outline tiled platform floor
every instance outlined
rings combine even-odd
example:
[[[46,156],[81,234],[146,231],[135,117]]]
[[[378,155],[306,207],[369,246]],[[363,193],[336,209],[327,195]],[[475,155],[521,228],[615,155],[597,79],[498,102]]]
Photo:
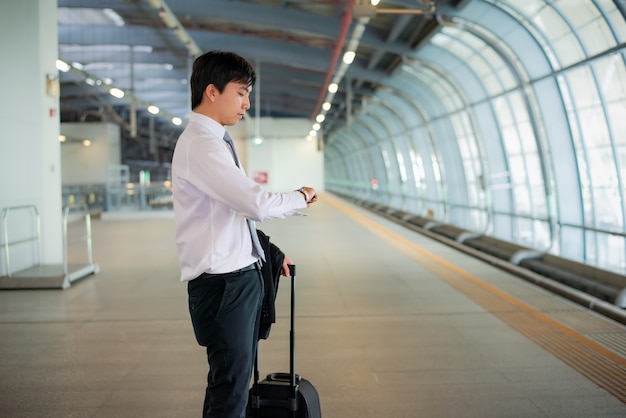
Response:
[[[515,287],[526,297],[545,297],[546,293],[465,255],[354,208],[381,225],[350,216],[335,199],[326,197],[308,211],[311,216],[267,222],[259,225],[298,265],[297,371],[315,384],[320,394],[324,418],[505,417],[626,417],[626,405],[502,320],[502,314],[516,314],[515,307],[502,303],[495,315],[441,276],[450,273],[445,267],[421,256],[384,231],[391,230],[448,262],[496,285]],[[178,281],[173,218],[94,221],[94,257],[102,272],[76,283],[68,290],[1,291],[0,301],[0,416],[9,418],[42,417],[155,418],[200,417],[206,370],[204,352],[195,343],[187,311],[186,287]],[[278,311],[280,316],[269,340],[261,343],[261,372],[287,370],[288,288],[286,279],[279,290]]]

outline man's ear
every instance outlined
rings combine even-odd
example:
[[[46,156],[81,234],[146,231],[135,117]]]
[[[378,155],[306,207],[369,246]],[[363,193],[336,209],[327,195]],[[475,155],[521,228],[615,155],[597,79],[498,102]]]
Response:
[[[209,84],[205,89],[204,93],[211,102],[214,102],[217,92],[217,90],[214,84]]]

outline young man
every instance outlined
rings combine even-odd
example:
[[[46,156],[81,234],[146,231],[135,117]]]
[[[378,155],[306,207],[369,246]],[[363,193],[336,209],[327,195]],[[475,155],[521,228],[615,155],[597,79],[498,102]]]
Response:
[[[250,107],[249,97],[256,78],[254,70],[246,60],[234,53],[212,50],[194,61],[191,78],[192,112],[189,123],[176,144],[172,164],[173,197],[176,226],[176,237],[181,273],[181,281],[188,282],[189,308],[194,332],[199,345],[206,347],[209,369],[203,416],[214,418],[236,418],[245,417],[249,386],[257,342],[263,289],[259,260],[264,258],[263,251],[256,249],[253,239],[257,235],[252,222],[286,217],[316,201],[316,191],[309,187],[286,193],[269,193],[247,177],[240,167],[225,127],[236,124]],[[292,262],[287,257],[283,266],[283,275],[289,275],[287,264]]]

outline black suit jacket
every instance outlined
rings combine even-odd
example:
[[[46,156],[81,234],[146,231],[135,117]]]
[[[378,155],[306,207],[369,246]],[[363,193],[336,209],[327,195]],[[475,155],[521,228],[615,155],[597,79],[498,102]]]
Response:
[[[284,261],[285,255],[277,246],[270,242],[270,237],[261,231],[257,230],[258,237],[265,254],[266,261],[262,265],[261,272],[264,282],[264,294],[259,331],[259,339],[267,339],[270,333],[271,325],[276,319],[275,306],[275,302],[282,265]]]

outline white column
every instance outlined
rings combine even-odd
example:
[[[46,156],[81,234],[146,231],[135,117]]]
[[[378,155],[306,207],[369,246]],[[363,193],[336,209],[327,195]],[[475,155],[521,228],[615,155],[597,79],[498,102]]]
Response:
[[[0,0],[0,49],[3,58],[0,70],[0,208],[25,205],[36,205],[41,217],[42,246],[41,259],[42,264],[60,264],[63,256],[62,239],[60,145],[58,139],[60,129],[58,96],[54,91],[54,80],[58,75],[56,63],[58,47],[57,18],[57,0]],[[28,265],[28,254],[17,255],[23,259],[11,260],[12,266]],[[18,222],[15,228],[27,228]]]

